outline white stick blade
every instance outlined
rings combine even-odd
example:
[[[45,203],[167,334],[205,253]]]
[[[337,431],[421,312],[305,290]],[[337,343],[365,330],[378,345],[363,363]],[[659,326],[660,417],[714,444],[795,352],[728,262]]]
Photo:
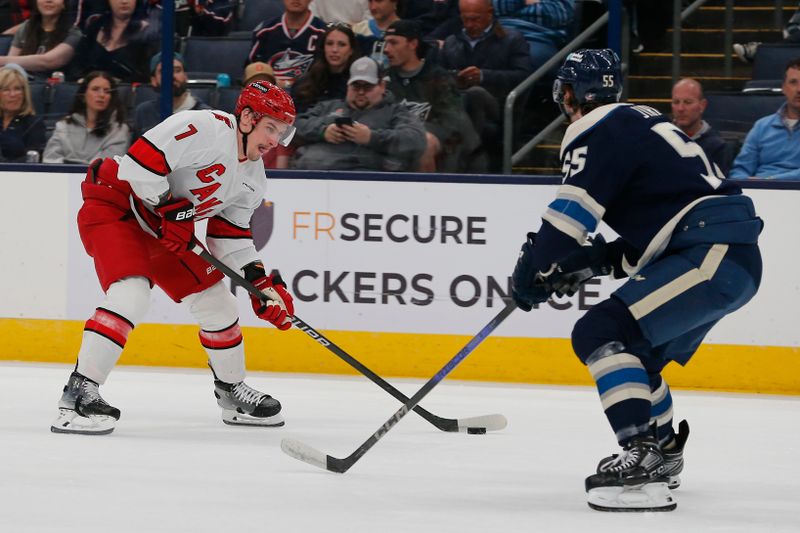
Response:
[[[496,431],[504,429],[508,424],[507,419],[501,414],[493,414],[487,415],[466,418],[458,418],[458,425],[459,431],[463,432],[470,428],[484,428],[488,431]]]
[[[281,449],[288,455],[296,459],[318,467],[322,469],[327,469],[327,455],[314,448],[303,443],[295,439],[285,438],[281,442]]]

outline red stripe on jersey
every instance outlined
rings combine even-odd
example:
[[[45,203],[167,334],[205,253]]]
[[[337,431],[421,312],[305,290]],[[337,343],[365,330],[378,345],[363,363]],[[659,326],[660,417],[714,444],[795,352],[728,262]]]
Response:
[[[200,342],[205,348],[212,349],[228,349],[239,345],[243,341],[241,331],[238,321],[231,326],[223,330],[214,332],[201,329],[199,333]]]
[[[218,216],[210,217],[207,227],[207,237],[222,239],[241,239],[245,238],[252,239],[253,237],[252,232],[250,228],[241,228]]]
[[[154,145],[146,137],[140,137],[130,148],[127,155],[145,169],[152,173],[162,176],[166,176],[172,171],[168,164],[164,153]]]
[[[102,308],[97,308],[94,314],[86,323],[85,330],[91,331],[107,338],[119,346],[124,347],[128,337],[133,328],[133,324],[122,316]]]

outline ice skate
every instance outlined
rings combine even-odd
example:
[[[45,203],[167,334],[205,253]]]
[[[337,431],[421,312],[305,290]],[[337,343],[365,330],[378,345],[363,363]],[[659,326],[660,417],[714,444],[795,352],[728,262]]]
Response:
[[[595,510],[620,512],[629,511],[637,512],[648,511],[670,511],[675,509],[677,505],[670,491],[666,474],[668,466],[655,438],[651,437],[641,437],[633,440],[618,454],[609,460],[604,459],[598,467],[598,472],[588,477],[585,482],[589,506]]]
[[[679,431],[675,435],[674,440],[675,446],[669,449],[661,449],[666,467],[663,475],[668,478],[668,486],[671,490],[679,487],[681,483],[681,479],[679,475],[682,472],[684,463],[683,458],[683,453],[684,447],[689,435],[689,426],[687,420],[682,420],[679,425]],[[596,473],[602,473],[606,464],[615,460],[619,454],[614,454],[601,460],[598,464]]]
[[[55,433],[70,433],[90,435],[101,435],[111,433],[114,429],[115,423],[120,417],[120,411],[106,402],[100,395],[97,383],[76,372],[73,372],[63,390],[62,396],[58,406],[59,410],[58,417],[51,426],[51,431]]]
[[[232,384],[215,380],[215,394],[218,404],[222,409],[222,418],[224,423],[231,425],[246,425],[276,427],[285,425],[284,419],[280,413],[281,405],[277,400],[266,394],[252,388],[243,382]]]
[[[684,466],[683,451],[689,435],[689,426],[687,420],[682,420],[679,425],[679,430],[675,435],[673,448],[662,448],[666,468],[664,474],[668,479],[668,485],[670,489],[675,489],[679,487],[681,483],[681,479],[679,475],[682,471]]]

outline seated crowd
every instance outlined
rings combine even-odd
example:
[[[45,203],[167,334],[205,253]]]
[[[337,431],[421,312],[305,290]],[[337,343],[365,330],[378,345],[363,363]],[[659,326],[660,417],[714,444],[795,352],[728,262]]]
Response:
[[[202,0],[176,0],[176,31],[178,36],[226,36],[251,39],[246,57],[224,57],[226,62],[243,67],[241,78],[214,85],[212,80],[191,78],[193,72],[205,71],[203,64],[189,65],[179,52],[173,58],[172,112],[213,107],[232,112],[236,87],[258,79],[266,79],[290,91],[297,105],[297,134],[291,146],[266,153],[265,166],[272,168],[446,172],[470,173],[497,170],[500,165],[504,102],[509,92],[562,47],[570,36],[575,0]],[[0,32],[13,36],[5,56],[0,54],[0,161],[42,161],[48,163],[86,163],[97,157],[123,154],[135,139],[160,121],[161,58],[160,54],[161,12],[160,0],[12,0],[13,15]],[[738,146],[723,140],[702,117],[706,103],[701,85],[693,79],[681,80],[672,90],[673,123],[704,148],[711,162],[733,177],[793,177],[797,159],[792,143],[771,144],[771,138],[794,133],[797,123],[796,94],[800,70],[796,64],[788,66],[783,88],[788,101],[775,116],[757,123],[737,157]],[[42,98],[52,98],[62,80],[73,88],[71,105],[42,106]],[[242,31],[242,14],[263,12],[269,6],[271,14]]]

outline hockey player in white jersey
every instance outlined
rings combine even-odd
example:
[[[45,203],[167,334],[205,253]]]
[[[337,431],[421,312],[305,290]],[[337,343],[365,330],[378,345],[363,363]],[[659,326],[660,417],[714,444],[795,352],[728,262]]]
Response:
[[[103,400],[98,391],[120,356],[131,330],[143,319],[148,308],[152,286],[157,284],[170,298],[187,306],[200,327],[199,337],[214,377],[214,390],[225,424],[280,426],[284,424],[279,401],[245,384],[244,351],[236,301],[222,281],[223,275],[191,251],[196,221],[208,219],[206,244],[210,253],[243,275],[266,294],[267,302],[252,299],[255,314],[283,331],[291,327],[292,299],[280,277],[268,275],[253,245],[249,219],[264,199],[266,178],[261,156],[279,144],[287,145],[294,132],[295,106],[286,92],[267,82],[254,82],[243,89],[233,115],[213,110],[185,111],[174,115],[144,134],[123,157],[94,160],[81,187],[84,202],[78,216],[78,226],[85,249],[92,258],[105,298],[86,323],[76,366],[67,382],[51,430],[58,433],[104,434],[112,432],[121,412]]]

